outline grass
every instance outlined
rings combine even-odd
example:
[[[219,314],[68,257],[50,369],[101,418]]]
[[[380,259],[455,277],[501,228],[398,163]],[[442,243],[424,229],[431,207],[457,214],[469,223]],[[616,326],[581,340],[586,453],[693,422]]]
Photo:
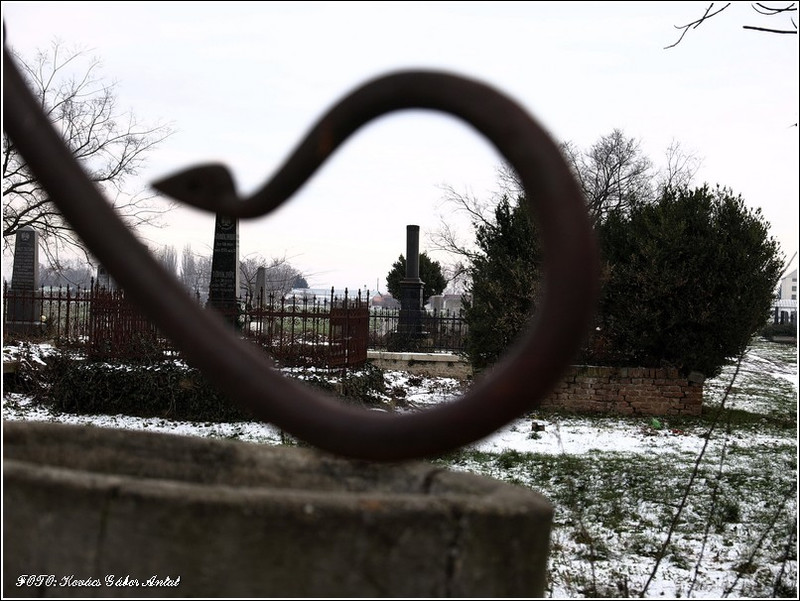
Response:
[[[604,580],[603,596],[618,596],[620,577],[624,576],[625,592],[642,586],[644,573],[639,567],[653,564],[658,553],[665,529],[674,515],[685,485],[693,457],[677,458],[668,454],[646,457],[610,452],[594,452],[583,455],[548,455],[507,451],[497,454],[466,450],[440,461],[444,464],[532,488],[547,496],[556,508],[551,562],[551,590],[565,591],[570,596],[584,596],[587,584],[578,577],[592,563],[609,577],[614,574],[618,582]],[[782,562],[781,552],[790,537],[796,513],[796,463],[793,456],[797,445],[783,444],[766,453],[761,449],[749,449],[729,455],[726,469],[720,472],[714,460],[700,466],[698,481],[687,508],[676,528],[676,542],[670,546],[666,555],[667,569],[689,572],[697,555],[696,547],[702,540],[706,525],[710,524],[709,536],[715,538],[713,554],[730,547],[748,559],[729,562],[728,571],[754,574],[758,565],[767,570],[768,562]],[[749,579],[739,592],[744,595],[771,596],[774,582]],[[682,587],[677,581],[671,593],[679,596]],[[576,557],[583,568],[575,564]]]
[[[796,372],[797,349],[756,341],[720,414],[722,395],[733,369],[727,369],[719,379],[707,383],[705,411],[700,417],[660,418],[657,428],[651,419],[600,416],[550,415],[546,419],[564,425],[578,423],[596,432],[627,426],[660,431],[666,428],[707,441],[707,452],[699,464],[696,450],[666,449],[657,453],[623,452],[596,449],[580,454],[523,452],[509,448],[495,453],[468,447],[436,461],[453,469],[466,470],[531,488],[544,494],[556,507],[550,562],[550,595],[558,597],[602,596],[608,597],[644,595],[673,597],[700,596],[797,597],[796,525],[797,521],[797,387],[784,376]],[[696,474],[682,512],[677,513],[694,469]],[[666,537],[674,520],[669,544]]]

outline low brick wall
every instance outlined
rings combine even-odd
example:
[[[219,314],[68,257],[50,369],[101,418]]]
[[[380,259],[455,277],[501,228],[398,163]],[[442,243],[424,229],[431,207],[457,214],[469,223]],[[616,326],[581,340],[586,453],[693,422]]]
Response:
[[[542,402],[541,408],[573,411],[579,413],[601,413],[623,415],[661,416],[668,415],[700,415],[703,401],[703,377],[699,374],[692,374],[688,377],[681,376],[677,369],[661,368],[621,368],[594,366],[571,366],[553,393]],[[431,377],[450,377],[465,379],[471,376],[471,368],[465,359],[457,355],[417,353],[397,353],[368,351],[368,360],[381,369],[400,370]]]
[[[585,413],[608,413],[622,415],[645,415],[650,416],[673,415],[700,415],[703,398],[703,377],[691,373],[689,378],[681,376],[677,369],[657,368],[620,368],[589,366],[572,366],[556,389],[541,405],[541,409],[562,409]]]

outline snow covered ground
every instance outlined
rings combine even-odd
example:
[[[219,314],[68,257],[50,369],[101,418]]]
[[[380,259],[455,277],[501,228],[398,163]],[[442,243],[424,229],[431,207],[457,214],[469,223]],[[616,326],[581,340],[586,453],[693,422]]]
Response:
[[[438,461],[452,469],[476,472],[533,488],[550,498],[556,509],[550,562],[548,595],[556,598],[638,596],[646,586],[645,597],[699,598],[797,596],[797,408],[798,381],[797,348],[759,340],[750,347],[725,405],[728,410],[712,428],[711,419],[600,418],[561,414],[534,413],[515,420],[487,438]],[[226,423],[177,422],[159,418],[65,414],[37,405],[21,394],[3,394],[3,419],[53,421],[231,439],[264,444],[281,444],[281,432],[273,426],[256,422]],[[448,378],[422,378],[401,372],[386,372],[387,389],[402,390],[408,411],[455,399],[463,391],[463,383]],[[728,366],[721,376],[705,383],[705,407],[719,407],[736,366]],[[532,431],[534,421],[542,431]]]

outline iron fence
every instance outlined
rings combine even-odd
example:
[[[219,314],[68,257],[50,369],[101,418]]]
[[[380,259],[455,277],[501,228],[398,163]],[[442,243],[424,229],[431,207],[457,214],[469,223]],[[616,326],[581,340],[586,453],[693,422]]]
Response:
[[[113,359],[136,360],[157,359],[163,357],[166,351],[174,350],[172,342],[162,335],[154,324],[143,315],[138,306],[127,300],[123,291],[118,289],[108,289],[95,284],[90,293],[89,317],[90,326],[87,347],[89,356],[95,359]]]
[[[466,339],[468,328],[462,311],[438,310],[433,310],[422,315],[420,332],[413,342],[413,350],[420,352],[446,352],[461,353],[466,351]],[[400,321],[400,309],[373,308],[369,315],[369,338],[368,345],[370,349],[394,351],[408,350],[402,347],[407,341],[404,337],[398,345],[395,337]]]
[[[97,359],[150,359],[162,357],[168,352],[177,352],[177,347],[132,303],[127,300],[123,290],[102,287],[93,282],[89,287],[43,287],[34,291],[14,290],[5,284],[3,290],[3,324],[8,326],[9,306],[17,313],[30,316],[24,327],[12,328],[4,327],[4,341],[40,339],[51,340],[59,346],[82,346],[90,357]],[[369,315],[367,303],[360,295],[336,297],[332,289],[329,297],[283,297],[272,295],[262,298],[245,297],[238,302],[237,327],[243,337],[261,346],[283,366],[353,367],[366,363]]]
[[[60,345],[81,344],[88,340],[91,328],[90,311],[94,286],[86,287],[42,287],[33,291],[11,289],[6,281],[3,287],[3,309],[4,341],[17,338],[26,339],[42,338],[54,341]],[[15,314],[29,316],[28,320],[15,328],[8,328],[11,319],[12,307]]]
[[[43,286],[36,290],[15,290],[4,283],[3,290],[3,308],[4,342],[19,340],[48,340],[60,347],[83,347],[91,358],[118,358],[137,359],[162,355],[173,346],[141,312],[134,304],[127,301],[123,291],[101,287],[93,280],[89,287]],[[26,316],[25,321],[10,321],[21,315]]]
[[[354,297],[350,297],[346,289],[343,297],[336,297],[332,288],[328,297],[306,296],[293,296],[288,298],[273,294],[245,298],[239,318],[243,335],[262,346],[284,366],[306,366],[349,367],[365,364],[367,357],[368,329],[368,307],[360,292]]]

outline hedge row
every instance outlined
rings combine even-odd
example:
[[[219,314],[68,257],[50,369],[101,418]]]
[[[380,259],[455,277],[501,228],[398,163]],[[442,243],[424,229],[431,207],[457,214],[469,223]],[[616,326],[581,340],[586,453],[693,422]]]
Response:
[[[45,366],[22,363],[15,387],[34,396],[37,401],[64,412],[83,414],[127,415],[141,417],[161,417],[177,420],[223,422],[252,420],[253,416],[223,395],[200,371],[177,362],[166,361],[141,365],[85,361],[63,353],[49,358]],[[319,370],[292,370],[286,374],[316,388],[326,390],[340,397],[346,402],[362,405],[376,405],[386,400],[383,372],[371,365],[358,370],[352,370],[343,375],[325,373]]]

